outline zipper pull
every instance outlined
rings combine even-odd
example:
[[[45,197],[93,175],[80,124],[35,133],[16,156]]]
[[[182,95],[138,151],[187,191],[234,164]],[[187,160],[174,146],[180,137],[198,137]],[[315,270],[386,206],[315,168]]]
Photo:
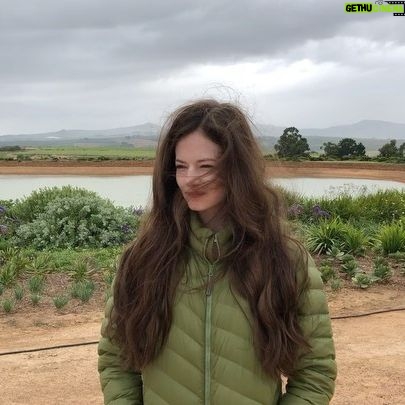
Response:
[[[218,241],[216,232],[213,237],[212,252],[212,257],[214,262],[215,262],[219,259],[220,255],[220,250]]]
[[[206,296],[210,296],[212,292],[212,281],[213,269],[213,265],[211,265],[209,266],[208,277],[206,291]]]

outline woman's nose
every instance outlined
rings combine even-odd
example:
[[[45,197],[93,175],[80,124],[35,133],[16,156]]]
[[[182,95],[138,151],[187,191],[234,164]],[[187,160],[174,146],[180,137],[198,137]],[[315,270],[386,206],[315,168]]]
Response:
[[[201,181],[201,177],[199,172],[195,169],[194,168],[189,168],[187,171],[186,175],[185,173],[185,181],[187,185],[193,185],[197,184]]]

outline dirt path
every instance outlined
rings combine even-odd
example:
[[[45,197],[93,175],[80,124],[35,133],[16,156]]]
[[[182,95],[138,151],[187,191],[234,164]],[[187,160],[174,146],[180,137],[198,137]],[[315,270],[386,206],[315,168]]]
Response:
[[[333,320],[333,324],[339,372],[333,405],[365,404],[372,405],[402,404],[405,393],[404,381],[405,371],[405,311],[373,315],[365,317]],[[4,356],[0,357],[1,388],[0,405],[26,404],[35,405],[74,404],[81,405],[102,404],[102,398],[98,382],[96,344],[91,345]],[[102,310],[96,310],[93,304],[87,313],[85,306],[77,314],[59,314],[51,308],[31,313],[18,313],[11,315],[0,314],[0,354],[8,351],[93,341],[98,340]],[[333,316],[391,307],[405,307],[405,287],[380,286],[371,289],[367,292],[351,289],[329,294],[329,305]]]
[[[405,164],[392,164],[352,162],[268,162],[266,169],[270,177],[325,177],[357,178],[391,180],[405,183]],[[0,175],[7,174],[42,175],[96,175],[101,176],[106,175],[143,175],[152,174],[153,170],[153,161],[103,161],[99,162],[91,161],[61,161],[57,162],[47,161],[17,162],[9,161],[0,161]]]

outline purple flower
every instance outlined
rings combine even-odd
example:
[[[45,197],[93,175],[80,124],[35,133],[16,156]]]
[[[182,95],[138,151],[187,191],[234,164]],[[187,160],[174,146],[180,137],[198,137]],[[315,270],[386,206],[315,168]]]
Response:
[[[121,231],[126,234],[130,232],[131,229],[129,225],[128,224],[124,224],[121,228]]]
[[[331,216],[329,212],[324,210],[318,205],[314,205],[312,209],[312,213],[315,218],[330,218],[330,216]]]
[[[303,214],[304,212],[304,208],[302,205],[295,203],[293,205],[289,207],[288,211],[288,215],[293,217],[296,218]]]
[[[141,216],[144,212],[144,208],[141,206],[137,206],[132,209],[132,214],[137,216]]]
[[[8,227],[5,225],[1,224],[0,227],[0,234],[3,235],[7,234],[8,230]]]

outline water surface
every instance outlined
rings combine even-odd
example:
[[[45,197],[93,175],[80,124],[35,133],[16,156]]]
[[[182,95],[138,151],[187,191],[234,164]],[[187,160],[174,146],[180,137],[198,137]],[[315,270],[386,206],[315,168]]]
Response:
[[[46,187],[69,185],[88,189],[96,192],[103,197],[112,200],[115,204],[125,206],[146,206],[149,200],[151,192],[151,175],[123,176],[69,176],[59,175],[55,176],[45,175],[0,175],[0,200],[21,198],[28,195],[34,190]],[[320,197],[324,196],[331,197],[335,196],[342,192],[347,192],[354,195],[364,192],[375,192],[379,190],[394,189],[405,191],[405,184],[400,182],[379,180],[336,178],[303,178],[278,178],[271,180],[276,184],[307,197]]]

